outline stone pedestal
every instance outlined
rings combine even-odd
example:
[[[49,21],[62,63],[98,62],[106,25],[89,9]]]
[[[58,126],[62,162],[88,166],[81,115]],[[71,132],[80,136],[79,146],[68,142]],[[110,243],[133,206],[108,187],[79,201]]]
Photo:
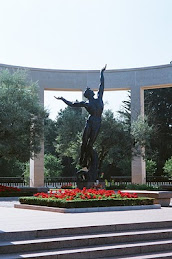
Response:
[[[103,187],[100,189],[105,189],[105,181],[101,181],[100,179],[99,184]]]
[[[87,181],[89,182],[77,182],[77,188],[82,189],[85,187],[85,188],[89,189],[93,187],[94,185],[97,186],[95,185],[100,185],[103,186],[99,189],[105,189],[105,182],[103,181],[99,181],[99,184],[96,184],[98,183],[91,181]]]
[[[77,188],[82,189],[85,187],[87,189],[89,189],[93,187],[95,183],[96,182],[77,182]]]

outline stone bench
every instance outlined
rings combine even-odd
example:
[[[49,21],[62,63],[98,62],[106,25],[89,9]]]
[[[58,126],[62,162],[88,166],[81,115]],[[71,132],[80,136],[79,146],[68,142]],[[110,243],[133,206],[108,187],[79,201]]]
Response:
[[[159,204],[164,207],[168,207],[170,205],[170,201],[172,197],[172,191],[152,191],[136,190],[124,190],[120,192],[126,193],[125,192],[133,194],[131,193],[137,193],[139,197],[145,197],[154,198],[155,200],[154,199],[154,204]]]

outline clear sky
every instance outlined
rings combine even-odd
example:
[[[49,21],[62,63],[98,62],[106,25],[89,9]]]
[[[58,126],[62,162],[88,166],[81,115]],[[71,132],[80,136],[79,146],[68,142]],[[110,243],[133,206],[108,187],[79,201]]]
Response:
[[[33,67],[63,69],[99,69],[107,63],[107,69],[113,69],[139,67],[169,64],[172,59],[172,0],[0,0],[0,63]],[[105,101],[109,102],[111,107],[115,110],[114,105],[120,100],[125,99],[126,94],[122,92],[115,93],[106,95]],[[54,103],[51,93],[47,92],[45,95],[46,106],[53,110],[61,107],[59,103]],[[67,97],[74,100],[82,97],[69,94]]]

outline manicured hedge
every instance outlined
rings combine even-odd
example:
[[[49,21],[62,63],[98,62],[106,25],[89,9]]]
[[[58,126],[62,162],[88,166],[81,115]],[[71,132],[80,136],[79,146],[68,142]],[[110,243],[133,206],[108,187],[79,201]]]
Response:
[[[9,192],[0,193],[0,197],[13,197],[28,196],[33,196],[33,193],[25,192],[21,192],[23,191],[20,192],[16,193],[18,192],[13,192],[9,193]]]
[[[0,197],[18,197],[22,195],[20,191],[20,193],[14,192],[2,192],[4,193],[0,193]],[[26,195],[26,194],[25,193],[25,195]]]
[[[146,184],[122,184],[116,185],[112,184],[111,186],[106,186],[106,190],[150,190],[155,191],[160,190],[160,187],[156,186],[149,186]]]
[[[67,208],[77,208],[102,207],[121,206],[128,206],[147,205],[153,205],[153,203],[154,199],[150,198],[141,197],[137,198],[131,198],[111,199],[91,200],[73,200],[69,201],[57,199],[50,198],[44,199],[46,198],[30,197],[20,197],[19,200],[21,204],[37,205],[42,206],[54,207]]]
[[[33,196],[33,194],[37,191],[33,189],[35,188],[21,188],[21,189],[17,187],[9,187],[11,186],[0,185],[0,197],[14,197],[29,196]]]
[[[19,188],[15,187],[3,186],[5,185],[0,185],[0,197],[12,197],[21,196],[21,190]]]

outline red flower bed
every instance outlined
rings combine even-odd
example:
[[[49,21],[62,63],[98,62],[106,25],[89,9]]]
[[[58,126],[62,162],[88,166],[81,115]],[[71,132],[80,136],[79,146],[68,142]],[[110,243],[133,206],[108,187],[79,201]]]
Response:
[[[2,185],[0,185],[0,196],[4,196],[6,194],[11,195],[9,194],[19,193],[21,190],[19,188],[15,187],[9,187]]]
[[[52,190],[48,193],[38,193],[31,197],[20,197],[19,202],[24,204],[53,207],[68,208],[83,208],[100,207],[123,206],[132,206],[149,205],[153,205],[153,199],[148,198],[144,197],[137,197],[137,194],[122,193],[121,191],[115,192],[114,190],[110,190],[98,189],[100,190],[93,189],[89,189],[83,188],[82,190],[78,189],[66,189]]]
[[[35,197],[48,199],[49,198],[57,199],[62,200],[70,201],[71,200],[91,200],[110,199],[134,198],[138,198],[137,194],[121,193],[119,190],[116,194],[114,190],[106,190],[102,189],[98,190],[94,189],[89,189],[83,188],[83,190],[78,189],[68,190],[64,190],[60,189],[55,192],[51,191],[47,194],[48,193],[38,193],[34,195]]]

